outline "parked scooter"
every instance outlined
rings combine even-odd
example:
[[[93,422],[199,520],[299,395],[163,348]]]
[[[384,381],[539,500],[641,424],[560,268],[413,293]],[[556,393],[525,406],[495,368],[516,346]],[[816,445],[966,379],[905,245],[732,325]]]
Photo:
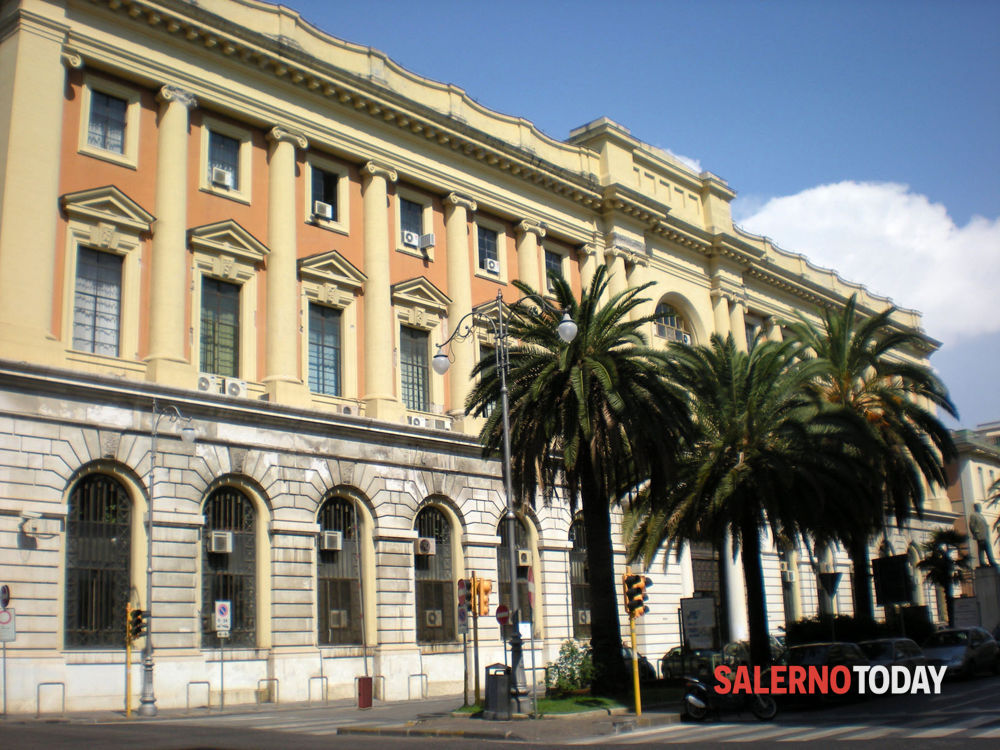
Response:
[[[741,713],[748,710],[761,721],[768,721],[774,719],[778,712],[777,704],[772,696],[764,694],[740,693],[717,694],[707,683],[690,676],[685,678],[685,691],[682,705],[685,713],[694,721],[703,721],[711,712],[717,716],[724,712],[732,712]]]

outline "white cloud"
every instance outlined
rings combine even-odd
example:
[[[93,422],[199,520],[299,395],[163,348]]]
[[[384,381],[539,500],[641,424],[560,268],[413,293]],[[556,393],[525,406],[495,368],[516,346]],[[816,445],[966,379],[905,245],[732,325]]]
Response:
[[[892,298],[897,306],[917,309],[924,314],[924,328],[933,337],[949,342],[1000,330],[1000,319],[995,302],[1000,289],[1000,218],[973,217],[964,227],[957,227],[943,205],[932,203],[926,196],[912,193],[905,184],[843,182],[811,188],[795,195],[770,199],[740,223],[747,231],[768,236],[785,250],[803,253],[815,264],[835,269],[843,278],[866,285],[872,292]]]
[[[668,154],[693,170],[696,174],[700,174],[703,170],[701,162],[697,159],[679,154],[669,149],[662,149]]]

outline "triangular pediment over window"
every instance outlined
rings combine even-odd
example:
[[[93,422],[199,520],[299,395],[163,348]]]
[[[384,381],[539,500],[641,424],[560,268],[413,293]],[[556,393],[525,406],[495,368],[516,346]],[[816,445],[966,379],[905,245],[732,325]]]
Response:
[[[191,249],[210,253],[230,255],[242,261],[257,264],[263,262],[269,252],[268,247],[258,240],[249,232],[234,220],[226,220],[221,222],[205,225],[188,230],[188,243]]]
[[[392,304],[407,307],[421,307],[434,312],[440,316],[446,315],[451,299],[426,278],[421,276],[416,278],[400,282],[391,286]]]
[[[334,285],[340,288],[355,292],[362,289],[368,277],[336,250],[330,251],[299,259],[298,266],[301,279],[308,279],[321,283]]]
[[[89,223],[111,224],[119,230],[134,233],[149,233],[156,218],[115,186],[110,185],[66,194],[60,198],[60,206],[69,217]]]

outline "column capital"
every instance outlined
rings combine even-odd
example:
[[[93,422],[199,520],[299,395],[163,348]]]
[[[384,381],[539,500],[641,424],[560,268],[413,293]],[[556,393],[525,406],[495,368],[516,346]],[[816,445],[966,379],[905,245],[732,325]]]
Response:
[[[395,170],[388,166],[372,160],[363,165],[360,171],[363,180],[367,182],[376,177],[380,177],[389,182],[396,182],[398,178],[398,174]]]
[[[68,68],[73,69],[82,69],[83,65],[83,59],[79,52],[75,49],[65,45],[62,49],[60,57],[62,64]]]
[[[582,260],[596,255],[598,251],[598,246],[593,243],[583,243],[576,248],[576,253],[579,260]]]
[[[524,236],[530,233],[535,234],[538,238],[540,240],[546,236],[546,229],[540,222],[530,219],[524,219],[515,226],[517,234]]]
[[[445,197],[444,202],[447,207],[460,207],[472,212],[477,211],[477,202],[473,199],[462,196],[455,192],[451,192]]]
[[[281,125],[276,125],[267,134],[267,139],[276,144],[282,142],[289,142],[303,150],[308,148],[308,141],[304,135],[298,132]]]
[[[610,264],[616,259],[626,260],[628,256],[626,251],[618,247],[611,246],[604,249],[604,253],[605,261]]]
[[[175,102],[189,109],[197,107],[197,101],[194,95],[178,87],[170,85],[163,85],[157,95],[157,100],[163,102]]]

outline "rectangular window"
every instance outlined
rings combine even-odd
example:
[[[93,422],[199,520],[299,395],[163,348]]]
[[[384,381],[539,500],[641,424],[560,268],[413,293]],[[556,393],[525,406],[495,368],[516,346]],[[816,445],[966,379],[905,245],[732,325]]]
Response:
[[[498,251],[498,233],[493,230],[480,226],[478,228],[478,258],[479,268],[491,274],[498,275],[500,271]]]
[[[427,411],[429,398],[428,369],[428,344],[429,336],[428,332],[402,326],[400,340],[400,364],[402,399],[407,409],[417,411]]]
[[[211,130],[209,134],[208,157],[208,180],[210,184],[236,191],[239,187],[239,162],[240,140],[215,132]],[[222,176],[227,173],[228,178]]]
[[[88,135],[87,142],[89,146],[119,154],[125,154],[125,136],[127,101],[96,91],[92,91]]]
[[[78,254],[74,308],[73,350],[118,357],[120,334],[122,257],[117,255],[81,247]]]
[[[200,367],[203,372],[232,377],[238,377],[239,347],[239,302],[240,286],[211,278],[202,277],[201,314]]]
[[[546,289],[551,292],[554,288],[550,278],[550,274],[558,277],[562,277],[562,255],[545,249],[544,254],[546,277]]]
[[[402,243],[407,246],[416,247],[419,245],[419,239],[423,229],[422,222],[422,218],[424,207],[418,203],[408,200],[404,198],[400,198],[400,219],[402,238]]]
[[[309,339],[308,343],[309,367],[309,380],[310,388],[313,392],[336,396],[340,396],[341,314],[341,310],[310,303],[309,308]]]
[[[338,185],[339,175],[313,166],[311,170],[312,178],[312,198],[313,204],[312,208],[315,215],[330,221],[338,221]],[[315,205],[317,201],[327,204],[330,208],[330,216],[323,216]]]

